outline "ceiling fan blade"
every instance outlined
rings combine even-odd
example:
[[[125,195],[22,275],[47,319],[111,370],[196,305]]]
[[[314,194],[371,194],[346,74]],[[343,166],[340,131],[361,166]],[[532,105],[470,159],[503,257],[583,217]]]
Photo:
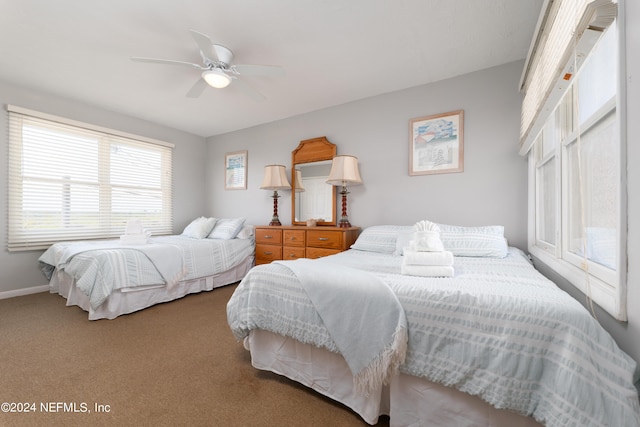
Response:
[[[212,48],[212,43],[209,37],[206,35],[194,30],[189,30],[192,36],[199,48],[203,56],[207,59],[214,60],[218,60],[218,57],[216,53]]]
[[[204,79],[203,78],[199,78],[187,93],[186,96],[190,98],[198,98],[204,91],[206,89],[208,85]]]
[[[247,95],[256,101],[265,101],[266,97],[246,82],[239,78],[234,79],[232,84],[242,91]]]
[[[227,66],[230,65],[233,60],[233,54],[231,50],[221,45],[215,44],[213,44],[213,50],[214,50],[218,60],[223,63],[227,65]]]
[[[139,57],[131,57],[130,59],[135,62],[155,63],[162,64],[176,65],[187,66],[191,68],[204,69],[203,67],[197,64],[182,61],[162,59],[153,58]]]
[[[277,66],[263,65],[234,65],[232,68],[236,70],[240,75],[253,76],[262,76],[277,77],[281,77],[285,76],[285,70],[281,67]]]

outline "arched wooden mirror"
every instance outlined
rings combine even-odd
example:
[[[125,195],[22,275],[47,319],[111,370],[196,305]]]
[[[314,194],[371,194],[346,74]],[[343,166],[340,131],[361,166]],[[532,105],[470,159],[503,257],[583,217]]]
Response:
[[[292,202],[292,225],[306,225],[307,219],[322,219],[316,225],[336,226],[336,191],[335,186],[326,183],[331,169],[332,159],[336,156],[337,150],[336,145],[328,141],[326,137],[320,137],[301,141],[296,149],[292,151],[292,159],[291,180],[293,197]]]

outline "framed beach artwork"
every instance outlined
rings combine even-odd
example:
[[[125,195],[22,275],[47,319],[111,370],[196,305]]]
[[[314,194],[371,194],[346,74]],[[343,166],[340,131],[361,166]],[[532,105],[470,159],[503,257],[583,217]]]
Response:
[[[239,151],[227,153],[225,155],[225,190],[246,190],[247,186],[247,161],[248,153],[245,149],[244,151]]]
[[[410,156],[409,175],[417,175],[462,172],[464,168],[463,121],[463,110],[449,112],[410,120]]]

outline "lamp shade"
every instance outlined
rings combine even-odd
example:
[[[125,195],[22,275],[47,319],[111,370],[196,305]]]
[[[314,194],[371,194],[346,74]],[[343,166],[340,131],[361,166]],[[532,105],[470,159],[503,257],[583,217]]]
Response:
[[[290,189],[291,187],[286,175],[286,171],[285,166],[281,165],[267,165],[264,169],[264,177],[260,189],[275,190]]]
[[[358,164],[358,157],[347,155],[341,155],[333,158],[331,170],[327,182],[329,184],[337,186],[349,184],[352,185],[362,184],[362,180],[359,173]]]
[[[302,174],[301,170],[297,169],[295,169],[295,182],[294,184],[295,192],[304,192],[305,190],[302,179]]]
[[[207,83],[211,86],[215,88],[223,88],[227,86],[231,83],[231,78],[222,71],[217,69],[210,69],[212,70],[207,70],[202,73],[202,76]]]

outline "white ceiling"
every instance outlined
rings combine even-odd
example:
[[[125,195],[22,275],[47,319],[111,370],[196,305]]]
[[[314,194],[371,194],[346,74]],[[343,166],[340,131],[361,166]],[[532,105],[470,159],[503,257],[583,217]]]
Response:
[[[526,56],[543,0],[103,0],[0,0],[0,80],[57,95],[206,137],[236,130],[360,99],[419,85],[522,59]],[[190,28],[209,35],[213,41],[232,49],[237,64],[281,65],[287,71],[284,78],[253,77],[245,79],[268,98],[258,103],[232,85],[224,89],[208,88],[201,97],[194,99],[184,96],[201,74],[198,70],[185,67],[132,62],[130,56],[151,57],[201,63],[197,47],[189,32]]]

